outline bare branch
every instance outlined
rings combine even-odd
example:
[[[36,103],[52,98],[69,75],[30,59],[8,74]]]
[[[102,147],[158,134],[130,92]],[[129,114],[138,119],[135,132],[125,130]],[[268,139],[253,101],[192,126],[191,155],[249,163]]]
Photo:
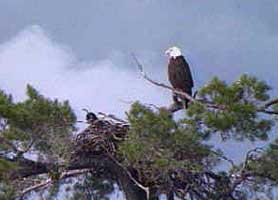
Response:
[[[119,118],[112,114],[107,114],[100,112],[98,112],[98,114],[103,116],[105,118],[109,118],[113,120],[118,121],[118,122],[128,124],[128,122],[124,120]]]
[[[144,106],[155,108],[157,110],[161,109],[162,108],[154,104],[150,103],[143,103],[143,105],[146,105]],[[120,101],[126,104],[129,104],[130,105],[135,103],[139,101],[132,101],[122,100]]]
[[[54,182],[59,180],[52,180],[51,178],[47,179],[47,180],[40,183],[32,186],[24,190],[17,196],[13,199],[22,198],[27,194],[33,191],[40,189],[42,189],[48,186]],[[81,174],[83,174],[92,171],[92,170],[90,167],[89,169],[85,169],[73,170],[67,171],[62,173],[59,179],[60,180],[71,177]]]
[[[261,109],[257,109],[257,112],[259,112],[272,115],[278,115],[278,111],[271,110]]]
[[[268,108],[274,105],[278,104],[278,98],[275,98],[267,102],[262,106],[257,109],[257,112],[259,112],[272,115],[278,115],[278,111],[276,110],[269,110]]]
[[[149,82],[160,87],[162,87],[172,91],[175,93],[183,96],[190,101],[195,102],[197,101],[190,95],[186,93],[179,90],[177,90],[163,83],[159,83],[155,81],[154,82],[151,78],[150,79],[147,75],[143,70],[143,66],[139,61],[135,55],[135,54],[132,53],[132,56],[135,61],[140,72],[144,79],[145,79]]]
[[[132,179],[133,183],[146,192],[147,199],[149,199],[149,188],[144,186],[137,181],[125,167],[121,164],[109,153],[107,153],[108,157],[120,168],[127,174],[131,181]]]
[[[268,102],[264,105],[264,108],[267,108],[273,105],[278,104],[278,98],[274,98],[276,99],[273,99]]]
[[[26,189],[21,192],[20,193],[19,195],[14,197],[14,199],[18,199],[17,198],[21,199],[27,194],[33,191],[40,189],[42,189],[46,187],[52,183],[52,181],[50,178],[45,181],[38,184],[32,186]]]
[[[17,158],[22,156],[23,154],[28,152],[32,147],[36,140],[37,139],[32,138],[31,140],[25,149],[21,150],[18,150],[15,157]]]
[[[138,58],[133,53],[131,54],[143,78],[152,84],[157,86],[160,87],[170,90],[176,94],[183,96],[191,102],[197,102],[203,105],[208,108],[211,108],[221,110],[227,110],[227,107],[224,105],[215,104],[211,102],[206,101],[202,99],[195,99],[196,93],[193,98],[192,96],[186,93],[179,90],[177,90],[163,83],[159,83],[153,80],[145,73],[143,69],[143,65],[139,62]],[[270,110],[268,110],[266,109],[275,104],[278,104],[278,98],[277,98],[268,102],[263,106],[257,109],[256,111],[259,112],[267,114],[276,115],[278,115],[278,111]],[[182,105],[174,104],[170,106],[169,111],[171,112],[175,112],[179,110],[183,109],[183,107]]]
[[[8,147],[12,147],[10,148],[15,152],[13,153],[18,153],[19,151],[16,145],[15,144],[4,137],[1,137],[0,135],[0,144],[4,144],[10,146]]]
[[[212,153],[218,156],[220,156],[218,157],[228,162],[228,164],[229,162],[233,169],[234,167],[235,169],[235,165],[236,166],[233,160],[228,158],[220,153],[215,151],[213,151],[211,150]]]
[[[212,103],[194,99],[192,96],[182,91],[178,90],[175,89],[163,83],[159,83],[155,81],[148,77],[146,73],[143,70],[143,66],[139,61],[135,55],[136,54],[132,54],[133,59],[134,59],[139,70],[144,79],[153,84],[160,87],[170,90],[176,94],[183,96],[191,102],[197,102],[210,108],[220,109],[222,110],[226,109],[224,105],[217,105]],[[169,111],[171,112],[175,112],[183,108],[183,106],[178,104],[174,104],[170,106]]]
[[[256,147],[256,148],[249,150],[246,154],[245,162],[243,168],[244,170],[247,166],[249,161],[254,158],[254,154],[264,152],[265,150],[265,148],[261,147]]]

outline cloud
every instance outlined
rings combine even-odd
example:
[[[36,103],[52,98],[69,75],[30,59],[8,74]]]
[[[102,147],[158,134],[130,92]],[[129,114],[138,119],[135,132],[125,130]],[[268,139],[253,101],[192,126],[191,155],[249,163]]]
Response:
[[[15,96],[15,100],[21,100],[25,98],[25,90],[26,84],[30,83],[44,95],[51,98],[68,99],[71,103],[81,119],[81,108],[88,108],[94,111],[99,111],[116,114],[123,117],[125,111],[129,108],[129,104],[123,102],[123,100],[128,101],[139,100],[143,102],[154,103],[160,105],[167,104],[170,99],[170,94],[161,89],[148,84],[134,71],[118,67],[123,59],[121,52],[116,52],[106,59],[99,61],[82,61],[77,59],[70,47],[60,44],[55,41],[39,26],[29,26],[8,41],[0,45],[0,87]]]
[[[130,105],[121,100],[130,101],[139,100],[146,103],[154,103],[158,105],[168,105],[171,100],[171,95],[169,92],[146,83],[135,71],[120,67],[126,60],[125,54],[121,52],[115,52],[105,59],[84,61],[77,59],[73,50],[68,46],[58,43],[39,26],[28,26],[23,30],[8,41],[0,45],[0,88],[12,93],[17,101],[21,100],[25,98],[25,88],[27,83],[33,84],[43,95],[52,98],[58,98],[64,100],[68,99],[77,113],[80,120],[84,120],[84,114],[80,109],[87,108],[95,112],[99,111],[108,113],[115,114],[121,117],[125,116],[124,112],[127,111]],[[244,143],[240,146],[235,142],[222,143],[215,138],[211,143],[222,149],[229,155],[238,160],[242,159],[246,151],[257,144],[263,145],[265,143]],[[144,63],[147,67],[153,65],[152,61],[147,59],[148,55],[144,53]],[[152,75],[157,79],[165,80],[164,73],[160,72]],[[235,151],[230,147],[236,144],[239,148]],[[157,71],[156,70],[147,68],[151,72]]]
[[[155,74],[161,74],[161,66],[165,65],[164,50],[170,46],[175,45],[179,46],[190,63],[194,77],[196,88],[203,85],[213,76],[217,76],[229,81],[236,79],[241,73],[249,73],[267,81],[273,86],[277,85],[278,70],[277,72],[278,59],[276,55],[278,50],[278,37],[277,4],[277,0],[262,1],[258,0],[246,1],[238,0],[230,1],[216,0],[212,1],[180,0],[173,1],[163,0],[133,0],[111,1],[100,1],[83,0],[83,2],[62,0],[58,1],[43,1],[38,3],[37,0],[0,1],[0,41],[5,41],[9,37],[13,36],[26,26],[32,24],[38,24],[51,35],[53,41],[69,45],[74,51],[74,55],[80,62],[89,61],[100,62],[108,58],[113,60],[113,64],[120,68],[134,69],[128,61],[130,52],[136,52],[143,61],[149,60]],[[71,65],[75,69],[79,68],[94,67],[92,64],[86,65]],[[117,59],[113,54],[120,55]],[[124,54],[125,59],[121,58]]]

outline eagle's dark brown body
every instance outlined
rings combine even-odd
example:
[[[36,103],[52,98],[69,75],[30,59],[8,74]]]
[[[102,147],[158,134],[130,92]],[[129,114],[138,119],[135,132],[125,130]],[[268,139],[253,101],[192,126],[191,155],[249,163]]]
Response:
[[[170,58],[168,66],[168,77],[171,84],[173,88],[180,90],[188,94],[192,95],[192,89],[194,85],[191,72],[188,64],[184,58],[183,56],[179,56],[175,58]],[[176,104],[177,102],[178,104],[178,100],[176,95],[174,95],[173,98]],[[186,99],[182,98],[183,99],[186,101],[186,106],[188,102]]]

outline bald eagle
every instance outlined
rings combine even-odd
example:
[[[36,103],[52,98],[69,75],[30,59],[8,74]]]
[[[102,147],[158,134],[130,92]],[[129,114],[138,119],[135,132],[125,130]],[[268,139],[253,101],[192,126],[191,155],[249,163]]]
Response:
[[[177,47],[171,47],[164,53],[169,57],[168,70],[168,78],[171,84],[174,89],[179,90],[186,93],[190,95],[192,95],[192,89],[194,85],[191,72],[188,64],[181,52],[181,50]],[[179,98],[180,99],[181,99],[184,106],[186,107],[187,109],[189,100],[184,97],[178,96],[177,94],[173,93],[173,100],[175,104],[180,104]]]

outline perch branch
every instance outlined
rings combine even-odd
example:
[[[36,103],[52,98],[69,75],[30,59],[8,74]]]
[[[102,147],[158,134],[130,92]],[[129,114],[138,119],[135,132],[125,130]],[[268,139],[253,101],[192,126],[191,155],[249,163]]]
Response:
[[[179,90],[177,90],[163,83],[160,83],[155,81],[148,77],[148,75],[144,72],[143,67],[143,66],[139,61],[137,57],[133,53],[131,54],[143,78],[152,84],[157,86],[160,87],[170,90],[176,94],[183,96],[191,102],[197,102],[207,107],[208,108],[212,108],[220,110],[227,110],[227,107],[224,105],[220,105],[205,101],[201,99],[196,99],[194,98],[190,95],[186,93]],[[257,109],[256,111],[259,112],[267,114],[276,115],[278,115],[278,111],[272,110],[268,110],[266,109],[275,104],[278,104],[278,98],[277,98],[268,102],[263,106]],[[183,108],[182,105],[171,105],[169,109],[170,112],[175,112]]]
[[[199,100],[194,99],[192,96],[186,93],[179,90],[173,88],[163,83],[159,83],[153,80],[147,76],[143,69],[143,66],[139,61],[135,54],[131,54],[143,78],[152,84],[166,89],[170,90],[176,94],[183,96],[191,102],[197,102],[207,107],[212,108],[223,110],[227,109],[226,108],[224,105],[218,105],[208,102],[203,102]],[[169,110],[171,112],[175,112],[183,108],[182,105],[175,105],[177,104],[171,106]]]
[[[196,100],[190,95],[186,93],[179,90],[177,90],[163,83],[159,83],[155,81],[154,82],[151,78],[150,79],[144,71],[143,68],[143,66],[139,61],[135,55],[136,54],[131,54],[140,72],[144,79],[153,84],[157,86],[165,88],[172,91],[177,94],[181,95],[188,99],[188,100],[192,102],[196,102]]]

